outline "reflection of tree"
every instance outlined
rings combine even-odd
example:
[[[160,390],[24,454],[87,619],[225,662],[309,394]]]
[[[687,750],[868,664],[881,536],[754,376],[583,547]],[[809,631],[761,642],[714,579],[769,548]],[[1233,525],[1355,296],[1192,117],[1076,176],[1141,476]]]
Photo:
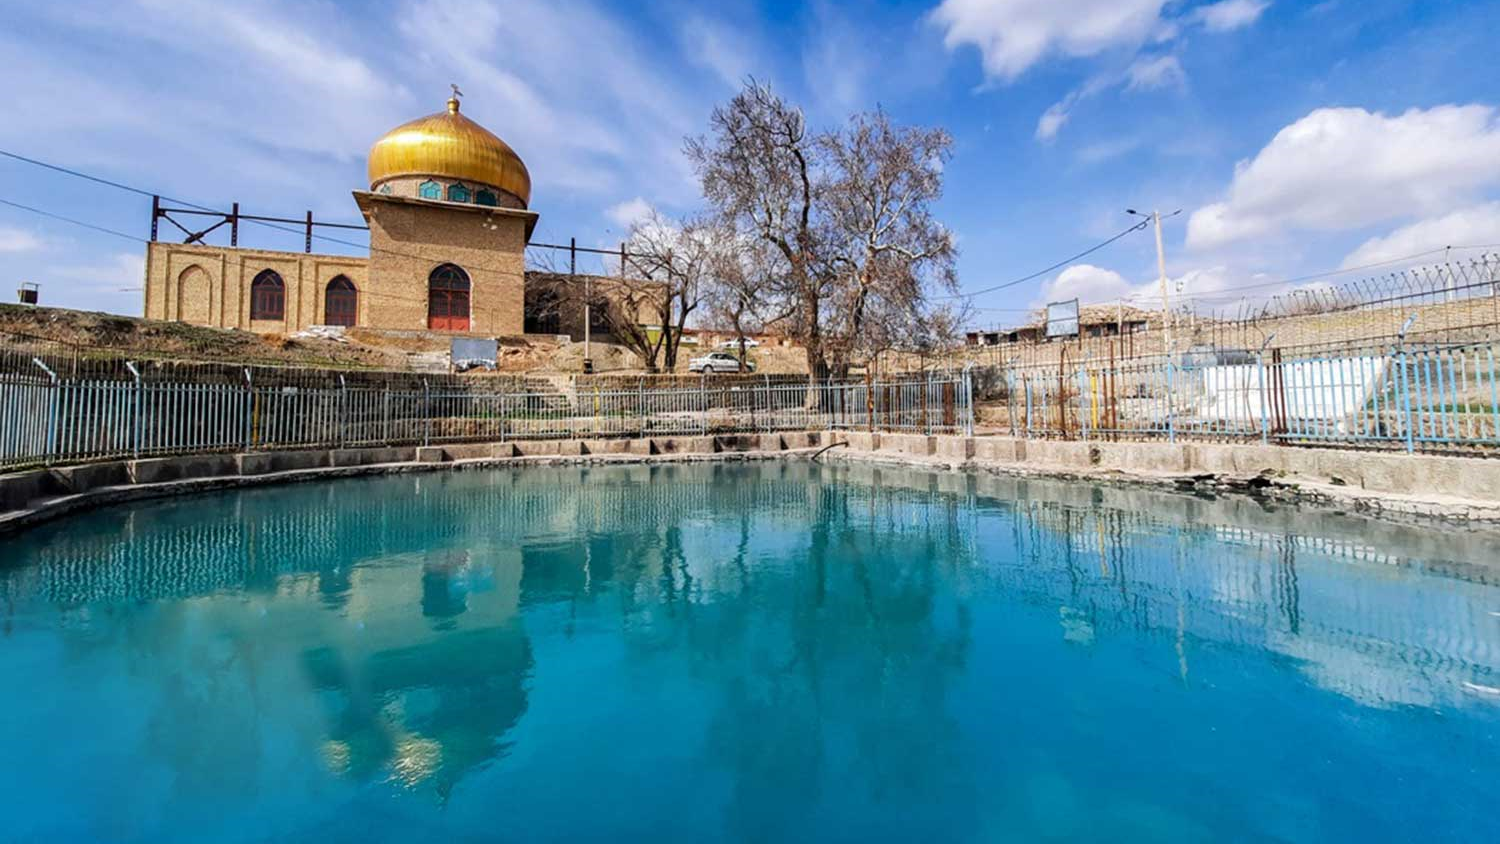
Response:
[[[935,561],[948,561],[968,538],[954,531],[946,507],[939,518],[889,534],[869,531],[872,519],[900,522],[925,509],[925,500],[902,493],[818,482],[814,467],[771,466],[652,472],[649,488],[617,498],[604,491],[589,504],[589,518],[609,540],[524,546],[521,602],[583,602],[640,621],[620,626],[635,659],[674,659],[715,702],[700,758],[702,766],[731,771],[734,786],[726,827],[785,837],[823,799],[819,786],[835,778],[828,743],[851,741],[858,760],[849,781],[868,800],[918,800],[964,781],[955,722],[943,714],[954,679],[962,675],[970,638],[967,606],[946,590]],[[775,817],[763,817],[764,796],[773,792],[790,803]],[[788,535],[798,537],[783,548],[770,543]]]

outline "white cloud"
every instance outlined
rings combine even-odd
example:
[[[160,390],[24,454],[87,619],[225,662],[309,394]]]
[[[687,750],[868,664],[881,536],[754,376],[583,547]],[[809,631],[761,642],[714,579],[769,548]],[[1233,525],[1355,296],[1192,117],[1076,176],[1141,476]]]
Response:
[[[728,87],[737,88],[755,71],[754,51],[746,37],[728,26],[694,15],[683,24],[679,33],[687,58],[699,66],[711,71]]]
[[[1059,275],[1043,285],[1039,295],[1039,303],[1066,301],[1076,298],[1085,304],[1089,304],[1133,298],[1140,293],[1140,286],[1134,285],[1117,272],[1089,264],[1076,264],[1065,269]]]
[[[1076,98],[1070,97],[1048,108],[1039,119],[1036,130],[1035,135],[1038,140],[1047,141],[1053,140],[1069,118],[1069,111]]]
[[[1321,108],[1281,130],[1253,159],[1239,163],[1224,200],[1196,210],[1189,220],[1187,243],[1191,249],[1205,249],[1276,235],[1288,230],[1348,231],[1390,220],[1440,213],[1472,202],[1485,188],[1500,181],[1500,126],[1494,107],[1444,105],[1425,110],[1415,108],[1395,117],[1358,108]]]
[[[1344,269],[1389,262],[1421,253],[1453,246],[1491,246],[1500,243],[1500,202],[1490,202],[1421,221],[1401,227],[1384,236],[1372,238],[1363,243],[1345,258],[1342,265]],[[1429,257],[1424,260],[1429,263],[1433,258]]]
[[[1055,0],[944,0],[932,13],[932,19],[944,29],[944,44],[951,50],[970,45],[980,50],[984,71],[992,78],[1010,82],[1051,54],[1072,57],[1092,57],[1112,48],[1133,49],[1146,42],[1161,26],[1161,13],[1168,0],[1075,0],[1066,3]]]
[[[620,203],[608,208],[605,215],[623,231],[628,231],[638,224],[652,217],[654,210],[650,203],[640,196]]]
[[[1212,311],[1231,312],[1237,307],[1258,305],[1292,288],[1284,284],[1270,284],[1263,274],[1240,276],[1221,264],[1191,269],[1168,278],[1168,294],[1174,311],[1193,310],[1203,313]],[[1162,307],[1161,283],[1157,277],[1134,282],[1115,271],[1088,264],[1078,264],[1069,267],[1056,277],[1043,285],[1034,304],[1037,308],[1048,302],[1066,301],[1077,297],[1083,305],[1103,305],[1119,302],[1152,311]]]
[[[1192,13],[1193,19],[1201,24],[1208,32],[1225,32],[1252,25],[1270,5],[1269,0],[1222,0],[1195,9]]]
[[[1143,57],[1134,62],[1127,71],[1126,91],[1144,91],[1172,87],[1182,87],[1186,81],[1186,75],[1178,58],[1172,54],[1155,57]]]
[[[23,229],[8,227],[0,227],[0,253],[16,253],[34,251],[40,248],[43,244],[42,240],[30,232]]]

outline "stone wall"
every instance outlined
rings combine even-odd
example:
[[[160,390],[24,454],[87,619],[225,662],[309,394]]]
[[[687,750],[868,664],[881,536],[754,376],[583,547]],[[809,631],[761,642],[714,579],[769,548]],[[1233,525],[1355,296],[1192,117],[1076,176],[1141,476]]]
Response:
[[[359,291],[359,322],[365,325],[378,316],[369,292],[369,260],[355,257],[155,242],[147,246],[144,313],[147,318],[269,333],[287,333],[325,322],[325,292],[328,283],[339,274],[349,278]],[[250,286],[255,276],[267,268],[279,274],[285,285],[284,319],[278,321],[250,320]]]

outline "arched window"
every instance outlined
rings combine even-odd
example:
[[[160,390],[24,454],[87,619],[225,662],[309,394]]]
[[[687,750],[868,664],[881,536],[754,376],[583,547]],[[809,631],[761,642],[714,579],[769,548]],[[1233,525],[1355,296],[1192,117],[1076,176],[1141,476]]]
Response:
[[[356,287],[350,279],[343,275],[338,275],[328,282],[325,292],[325,324],[337,326],[355,326],[357,321],[358,296]]]
[[[267,269],[256,275],[251,284],[251,320],[284,320],[285,286],[283,280],[275,271]]]
[[[457,331],[468,331],[470,324],[470,281],[466,272],[455,264],[445,263],[433,269],[429,276],[429,328],[434,330]]]
[[[471,193],[469,188],[461,184],[452,184],[448,190],[448,197],[449,201],[467,203],[471,201]]]
[[[435,181],[429,180],[420,184],[419,189],[419,198],[436,200],[441,199],[441,186]]]
[[[498,206],[497,197],[495,193],[486,189],[481,189],[476,192],[475,199],[476,204],[487,206]]]

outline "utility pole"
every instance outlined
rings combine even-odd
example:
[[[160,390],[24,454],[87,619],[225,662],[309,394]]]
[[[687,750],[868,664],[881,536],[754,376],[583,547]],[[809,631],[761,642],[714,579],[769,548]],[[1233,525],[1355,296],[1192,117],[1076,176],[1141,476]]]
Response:
[[[1159,275],[1159,284],[1162,301],[1163,325],[1166,351],[1169,357],[1175,357],[1174,326],[1174,317],[1171,309],[1169,283],[1166,268],[1162,226],[1163,220],[1181,214],[1181,209],[1168,215],[1164,218],[1159,211],[1154,211],[1149,215],[1127,208],[1127,213],[1135,216],[1148,217],[1154,225]]]

